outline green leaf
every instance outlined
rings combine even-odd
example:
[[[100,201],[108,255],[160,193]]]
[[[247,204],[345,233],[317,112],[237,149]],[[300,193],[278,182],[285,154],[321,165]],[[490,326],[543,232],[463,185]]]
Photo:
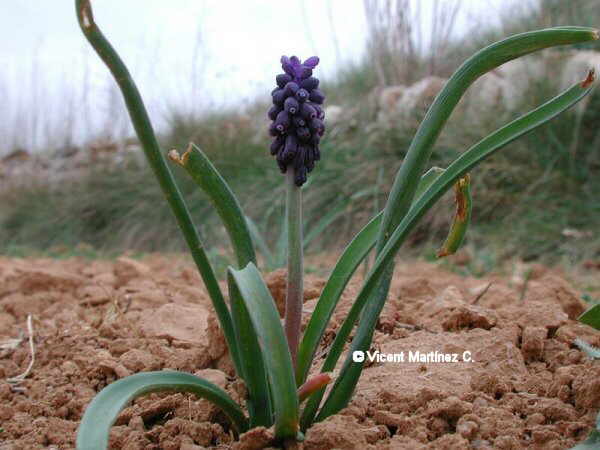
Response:
[[[121,91],[133,125],[146,157],[157,179],[166,200],[171,208],[208,292],[227,342],[234,364],[239,373],[239,360],[233,332],[233,327],[230,314],[212,267],[210,263],[184,200],[164,157],[157,140],[149,117],[139,91],[127,68],[113,47],[103,34],[95,22],[90,0],[76,0],[75,5],[79,25],[83,34],[99,56],[109,69]]]
[[[600,331],[600,304],[596,304],[581,314],[578,320],[582,323],[586,324]]]
[[[333,269],[315,307],[305,331],[299,349],[297,362],[296,377],[297,385],[301,385],[305,381],[318,345],[334,310],[347,284],[362,261],[375,244],[382,217],[380,212],[376,217],[371,220],[354,238],[346,248]]]
[[[171,159],[183,167],[195,182],[204,192],[210,200],[221,219],[228,233],[236,255],[239,267],[244,267],[250,262],[256,263],[256,257],[250,232],[248,228],[247,222],[237,198],[224,179],[205,154],[192,142],[189,147],[180,158],[176,151],[169,152]]]
[[[158,371],[154,372],[145,372],[121,379],[107,386],[95,397],[87,408],[81,421],[77,435],[77,450],[95,450],[107,448],[110,429],[121,411],[135,398],[151,392],[164,391],[190,392],[215,404],[228,416],[238,434],[245,432],[248,428],[248,422],[240,407],[232,400],[226,392],[209,382],[193,375],[186,373],[171,371]]]
[[[445,170],[442,168],[434,166],[427,171],[421,178],[418,185],[417,189],[415,193],[415,199],[418,199],[429,187]]]
[[[477,52],[463,63],[454,73],[436,98],[419,127],[397,174],[386,204],[381,234],[377,246],[378,254],[391,233],[407,213],[413,200],[420,177],[430,157],[434,144],[455,107],[470,85],[482,75],[507,62],[536,51],[555,46],[578,43],[598,39],[598,31],[592,28],[578,27],[557,27],[518,34],[492,44]]]
[[[593,78],[588,77],[586,81],[579,83],[540,107],[508,124],[482,140],[459,157],[439,176],[413,205],[406,216],[395,230],[378,256],[376,261],[346,319],[338,331],[321,372],[329,372],[334,368],[354,325],[366,303],[375,293],[389,269],[394,257],[408,234],[421,218],[456,181],[498,150],[521,136],[547,122],[582,99],[591,89],[590,85]],[[321,420],[337,412],[347,405],[364,365],[352,362],[351,353],[358,350],[367,351],[370,345],[373,331],[383,304],[366,311],[362,318],[352,342],[351,348],[331,392],[317,418]],[[318,395],[314,394],[308,402]]]
[[[249,412],[251,428],[258,426],[270,427],[273,423],[272,407],[269,384],[262,351],[253,325],[245,303],[241,297],[238,289],[230,286],[229,291],[232,315],[236,339],[240,354],[241,376],[245,382],[248,392],[247,407]]]
[[[243,301],[251,319],[261,348],[270,383],[275,420],[275,436],[280,439],[296,438],[298,430],[298,400],[291,357],[278,312],[273,299],[254,263],[250,263],[243,269],[238,271],[230,267],[228,271],[228,279],[230,292],[235,292],[234,299]]]
[[[358,233],[344,251],[330,275],[329,279],[322,292],[306,329],[299,349],[296,373],[297,385],[302,384],[305,380],[311,365],[319,343],[336,306],[347,284],[360,264],[375,244],[382,219],[383,213],[380,212]],[[306,429],[304,424],[312,421],[324,392],[323,389],[314,395],[303,412],[301,423],[302,428]],[[433,167],[422,176],[417,191],[418,197],[445,171],[438,167]]]

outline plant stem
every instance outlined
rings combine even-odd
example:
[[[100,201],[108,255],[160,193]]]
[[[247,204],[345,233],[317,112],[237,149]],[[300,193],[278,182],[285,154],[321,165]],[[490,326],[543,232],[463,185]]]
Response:
[[[296,366],[297,353],[299,342],[303,300],[303,278],[302,213],[302,195],[301,188],[296,185],[294,180],[295,172],[292,167],[288,167],[286,177],[286,220],[288,243],[287,276],[287,281],[285,315],[285,331],[294,367]]]

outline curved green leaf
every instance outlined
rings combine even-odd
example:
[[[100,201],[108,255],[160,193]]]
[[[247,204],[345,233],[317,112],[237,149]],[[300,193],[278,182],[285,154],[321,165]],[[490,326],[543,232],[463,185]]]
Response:
[[[377,246],[378,253],[382,249],[388,238],[409,210],[417,188],[418,182],[429,159],[434,145],[442,129],[461,98],[470,85],[482,75],[507,62],[528,54],[550,47],[577,43],[599,39],[598,31],[592,28],[578,27],[557,27],[518,34],[492,44],[482,49],[469,58],[455,71],[431,106],[419,127],[397,174],[386,204],[381,234]]]
[[[188,209],[162,153],[154,132],[153,128],[140,94],[127,68],[115,50],[94,21],[90,0],[75,0],[76,11],[79,25],[85,37],[108,68],[112,74],[121,91],[133,125],[147,159],[157,179],[165,197],[177,221],[193,259],[203,280],[223,331],[235,366],[239,374],[239,362],[230,313],[226,304],[213,269],[207,256]]]
[[[242,372],[241,376],[244,380],[248,391],[247,407],[249,412],[251,428],[258,426],[270,427],[273,423],[272,407],[269,384],[262,351],[247,308],[238,290],[230,287],[229,291],[232,315],[237,343],[240,354],[240,361]]]
[[[321,294],[307,326],[299,349],[296,373],[297,386],[305,381],[317,348],[340,297],[357,268],[375,244],[382,220],[383,213],[381,211],[357,234],[346,248],[336,264]],[[433,167],[424,174],[420,181],[417,193],[418,198],[444,170],[438,167]]]
[[[296,373],[296,381],[298,386],[304,383],[318,345],[342,293],[357,268],[375,244],[382,218],[382,212],[375,216],[354,238],[346,248],[336,264],[320,296],[306,328],[299,348]]]
[[[202,150],[192,143],[180,158],[175,151],[170,152],[171,159],[181,165],[209,198],[222,221],[227,231],[236,255],[239,267],[244,267],[250,262],[256,263],[256,257],[250,231],[240,205],[237,199],[227,183]]]
[[[78,429],[77,438],[77,450],[98,450],[107,448],[110,429],[121,411],[135,398],[148,393],[160,391],[168,391],[189,392],[210,401],[222,409],[225,414],[231,419],[233,426],[239,435],[248,429],[248,422],[240,407],[232,400],[226,392],[213,384],[196,376],[186,373],[171,371],[158,371],[139,373],[119,380],[107,386],[95,397],[87,408]]]
[[[250,263],[243,269],[238,271],[230,267],[228,272],[229,291],[235,293],[232,298],[243,301],[251,319],[261,348],[270,383],[275,420],[275,436],[280,439],[296,438],[298,430],[298,400],[291,357],[278,312],[273,299],[254,263]],[[259,355],[250,355],[256,358]]]
[[[591,89],[590,84],[594,77],[589,77],[586,81],[575,85],[560,95],[531,112],[517,119],[488,136],[457,158],[432,184],[411,208],[409,212],[392,234],[387,243],[378,256],[376,261],[345,321],[339,330],[322,369],[322,373],[333,370],[355,323],[367,301],[376,291],[404,240],[420,219],[455,182],[496,151],[528,132],[547,122],[582,99]],[[363,367],[361,363],[353,363],[351,353],[358,350],[367,351],[371,342],[372,335],[381,308],[371,308],[365,310],[340,374],[316,420],[322,420],[346,406],[355,387]]]

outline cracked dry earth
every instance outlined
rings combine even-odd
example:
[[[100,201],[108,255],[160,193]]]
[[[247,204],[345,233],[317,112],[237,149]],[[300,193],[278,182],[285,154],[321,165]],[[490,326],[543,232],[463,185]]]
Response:
[[[571,344],[575,336],[600,346],[600,333],[573,321],[585,308],[579,294],[556,272],[539,267],[532,272],[523,299],[521,287],[502,279],[464,278],[427,263],[399,263],[389,298],[379,323],[372,349],[384,353],[419,352],[471,353],[473,361],[450,363],[394,362],[370,364],[365,370],[349,408],[308,430],[303,449],[567,449],[586,438],[600,406],[600,367]],[[123,257],[113,261],[29,259],[0,259],[0,449],[73,448],[77,425],[87,404],[100,389],[115,380],[140,371],[174,369],[199,374],[225,389],[239,402],[244,396],[243,386],[233,376],[231,361],[198,274],[190,263],[178,257],[151,256],[139,261]],[[226,418],[209,403],[186,394],[162,393],[139,398],[119,416],[111,433],[111,449],[253,449],[271,446],[269,430],[255,429],[234,443]],[[361,283],[356,280],[347,289],[325,337],[323,350],[332,340]],[[26,322],[32,314],[36,360],[28,377],[18,385],[9,385],[5,380],[24,372],[30,360]],[[308,275],[305,297],[306,321],[326,280]],[[285,273],[277,270],[266,277],[278,305],[282,307]]]

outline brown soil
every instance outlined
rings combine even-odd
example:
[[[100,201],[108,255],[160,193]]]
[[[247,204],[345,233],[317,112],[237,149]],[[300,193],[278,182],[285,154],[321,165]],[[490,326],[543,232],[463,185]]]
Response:
[[[471,352],[473,361],[450,363],[392,362],[371,364],[364,372],[350,407],[308,431],[303,449],[465,449],[476,448],[519,449],[523,448],[566,449],[587,437],[600,405],[600,368],[571,343],[576,336],[600,346],[600,333],[573,320],[585,307],[578,294],[558,273],[539,267],[531,272],[524,297],[520,280],[463,278],[429,263],[399,264],[388,302],[383,312],[372,348],[384,353],[430,352],[455,353]],[[140,371],[169,368],[198,374],[226,389],[237,401],[243,397],[243,387],[233,378],[232,367],[201,281],[193,267],[183,259],[157,256],[138,261],[123,257],[115,261],[48,260],[44,259],[0,259],[0,381],[0,449],[73,448],[77,426],[84,409],[97,392],[112,381]],[[111,435],[111,448],[142,449],[261,448],[270,444],[269,430],[255,429],[234,443],[226,418],[207,402],[185,394],[162,393],[142,397],[120,415]],[[26,321],[29,314],[33,315],[35,363],[29,376],[19,385],[3,381],[24,372],[30,360]],[[349,287],[326,335],[325,345],[330,343],[360,284],[357,280]],[[306,294],[307,318],[325,280],[308,276]],[[280,271],[266,277],[276,299],[281,302],[285,274]]]

